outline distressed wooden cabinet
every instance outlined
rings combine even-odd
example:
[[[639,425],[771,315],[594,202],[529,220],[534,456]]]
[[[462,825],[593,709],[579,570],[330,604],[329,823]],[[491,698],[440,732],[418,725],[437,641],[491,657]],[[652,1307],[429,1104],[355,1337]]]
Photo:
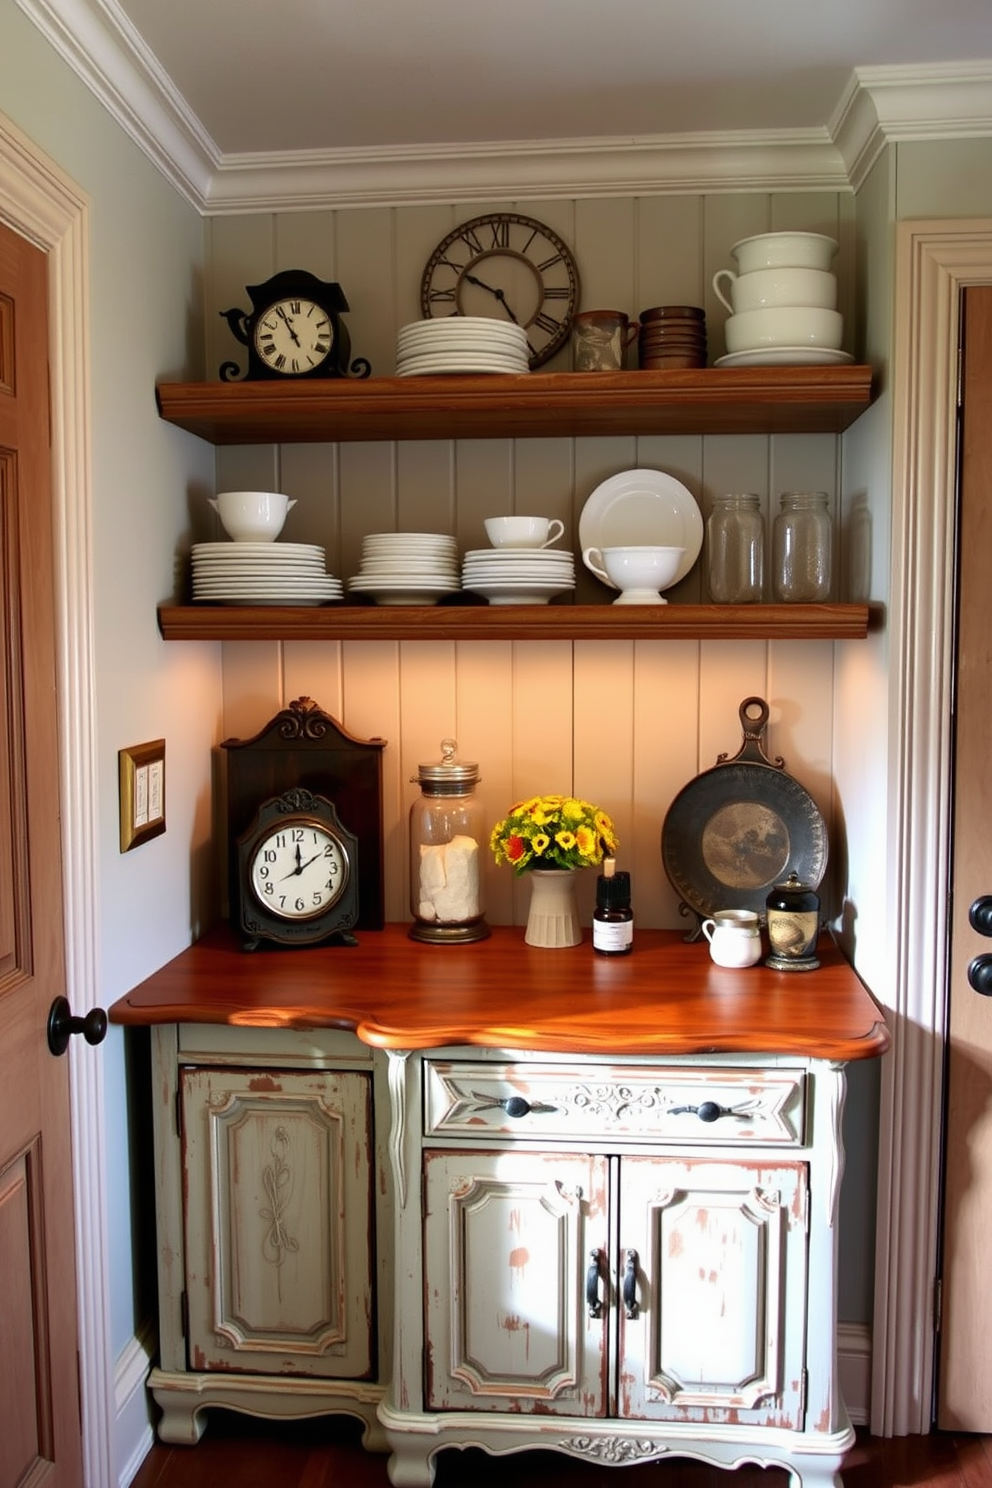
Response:
[[[269,1416],[351,1412],[365,1421],[367,1446],[389,1449],[393,1488],[430,1488],[441,1448],[479,1446],[496,1455],[539,1446],[608,1465],[687,1456],[731,1469],[747,1461],[787,1467],[795,1488],[837,1488],[840,1462],[854,1439],[836,1375],[836,1259],[846,1061],[882,1055],[889,1040],[879,1010],[834,946],[822,944],[817,974],[724,970],[673,931],[640,931],[631,957],[599,959],[585,946],[550,952],[525,946],[520,929],[496,926],[487,942],[439,948],[410,941],[404,925],[389,925],[347,950],[325,947],[244,956],[227,926],[213,931],[112,1007],[115,1022],[152,1025],[162,1360],[150,1377],[165,1440],[195,1443],[211,1404]]]
[[[373,1083],[371,1054],[353,1036],[324,1030],[314,1033],[180,1024],[153,1029],[160,1302],[161,1360],[149,1383],[163,1413],[158,1432],[165,1441],[191,1444],[202,1434],[205,1407],[215,1404],[268,1415],[293,1415],[340,1409],[359,1415],[374,1434],[380,1352],[376,1324]]]
[[[747,1459],[801,1466],[803,1484],[832,1484],[852,1434],[838,1393],[834,1365],[834,1234],[839,1185],[844,1072],[819,1061],[711,1058],[672,1062],[483,1060],[454,1053],[449,1059],[396,1057],[394,1093],[411,1125],[420,1107],[423,1217],[406,1205],[398,1209],[398,1252],[409,1258],[422,1238],[422,1271],[405,1269],[398,1293],[399,1376],[381,1413],[394,1453],[391,1482],[424,1488],[433,1481],[432,1453],[451,1442],[506,1452],[545,1442],[594,1461],[629,1463],[682,1453],[732,1468]]]

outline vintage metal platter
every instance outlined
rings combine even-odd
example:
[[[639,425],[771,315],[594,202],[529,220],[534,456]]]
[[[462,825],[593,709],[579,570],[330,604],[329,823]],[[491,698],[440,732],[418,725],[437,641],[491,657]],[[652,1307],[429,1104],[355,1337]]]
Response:
[[[765,756],[761,743],[768,717],[768,707],[762,698],[746,698],[739,709],[744,738],[740,752],[730,760],[722,755],[717,765],[689,782],[672,802],[662,827],[661,849],[665,873],[686,907],[704,919],[718,909],[741,908],[755,910],[764,921],[766,897],[771,887],[794,871],[803,883],[815,889],[824,877],[828,855],[828,837],[825,822],[810,794],[784,769],[781,759],[773,763]]]

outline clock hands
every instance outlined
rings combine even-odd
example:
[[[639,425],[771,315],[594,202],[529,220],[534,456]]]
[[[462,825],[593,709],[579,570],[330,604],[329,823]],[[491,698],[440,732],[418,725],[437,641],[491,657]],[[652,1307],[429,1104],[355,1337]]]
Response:
[[[512,321],[517,324],[517,319],[506,300],[505,293],[501,288],[492,286],[469,272],[465,272],[463,277],[470,283],[487,291],[495,297]]]
[[[284,879],[295,876],[299,876],[315,861],[324,855],[324,850],[322,849],[305,862],[301,861],[302,856],[299,845],[297,843],[296,852],[297,866],[286,875],[284,875]]]
[[[276,305],[276,314],[282,318],[291,337],[295,344],[299,347],[300,343],[299,338],[285,310],[284,306]]]

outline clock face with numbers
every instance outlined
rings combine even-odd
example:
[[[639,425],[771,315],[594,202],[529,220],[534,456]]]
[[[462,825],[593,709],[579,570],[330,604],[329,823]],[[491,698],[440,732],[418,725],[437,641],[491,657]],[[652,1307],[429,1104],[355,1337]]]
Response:
[[[312,944],[333,936],[348,940],[358,914],[357,875],[357,839],[340,824],[333,802],[299,788],[262,803],[252,824],[238,841],[239,869],[239,924],[249,949],[263,939],[290,946]]]
[[[547,361],[566,343],[579,302],[579,275],[572,253],[555,231],[534,219],[510,211],[479,216],[454,229],[437,246],[424,269],[421,285],[421,309],[425,319],[455,315],[484,317],[523,326],[527,335],[529,364],[532,369]]]
[[[255,321],[252,333],[254,348],[259,359],[271,372],[289,377],[298,377],[318,372],[331,356],[335,343],[336,331],[330,315],[314,300],[303,297],[288,297],[275,300]]]

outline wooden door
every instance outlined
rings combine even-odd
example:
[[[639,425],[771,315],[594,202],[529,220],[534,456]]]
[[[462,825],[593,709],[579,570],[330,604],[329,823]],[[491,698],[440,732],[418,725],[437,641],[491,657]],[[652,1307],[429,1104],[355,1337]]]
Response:
[[[28,1482],[32,1488],[73,1488],[82,1482],[68,1080],[68,1061],[51,1055],[45,1034],[50,1004],[65,991],[63,934],[48,397],[47,277],[45,255],[0,226],[0,776],[0,1396],[0,1488]]]
[[[989,1283],[992,1222],[992,978],[992,900],[984,929],[971,924],[971,907],[984,896],[992,896],[992,761],[989,750],[989,721],[992,716],[992,585],[988,576],[992,554],[992,287],[965,290],[959,531],[959,595],[955,669],[956,679],[951,937],[942,1275],[942,1312],[938,1356],[938,1423],[941,1429],[992,1432],[992,1287]],[[972,973],[982,992],[969,982],[969,969],[977,957],[990,957]]]
[[[185,1225],[189,1368],[248,1372],[361,1380],[372,1373],[373,1264],[370,1075],[356,1072],[188,1068],[181,1073],[186,1210]]]
[[[526,1413],[603,1416],[607,1411],[609,1362],[605,1335],[612,1313],[605,1276],[608,1257],[608,1159],[591,1155],[477,1151],[461,1152],[431,1151],[425,1156],[426,1409],[509,1410]],[[592,1253],[599,1257],[601,1307],[591,1310],[585,1290]]]
[[[736,1423],[798,1430],[804,1427],[802,1382],[805,1360],[807,1171],[803,1162],[769,1165],[754,1161],[727,1162],[632,1156],[620,1159],[619,1256],[632,1286],[633,1308],[620,1307],[619,1412],[622,1417],[691,1422],[703,1419],[733,1419]]]

